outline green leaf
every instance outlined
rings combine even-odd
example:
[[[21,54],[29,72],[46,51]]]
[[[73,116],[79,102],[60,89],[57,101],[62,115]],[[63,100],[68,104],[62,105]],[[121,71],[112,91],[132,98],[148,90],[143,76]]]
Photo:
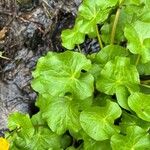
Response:
[[[9,114],[8,122],[8,126],[10,130],[16,130],[18,133],[20,137],[25,137],[27,138],[32,137],[35,131],[31,121],[28,114],[22,114],[17,112],[15,113],[14,113],[10,115]]]
[[[119,124],[123,133],[126,133],[126,128],[128,128],[130,126],[138,126],[145,130],[146,131],[148,131],[150,127],[150,123],[143,120],[142,120],[136,116],[128,113],[124,111],[123,110],[121,121],[121,123]]]
[[[38,106],[43,104],[43,101],[48,101],[47,106],[43,109],[45,110],[41,109],[43,118],[47,121],[48,125],[51,129],[54,133],[55,132],[60,135],[61,134],[65,133],[68,130],[72,130],[76,132],[82,127],[80,127],[79,118],[79,103],[71,98],[72,97],[65,96],[61,96],[63,97],[56,97],[44,99],[38,99]]]
[[[98,79],[97,80],[96,86],[98,90],[105,93],[105,94],[112,95],[116,94],[119,105],[124,108],[127,109],[129,109],[127,102],[128,95],[128,91],[131,92],[135,91],[139,91],[139,87],[138,85],[140,81],[139,80],[139,75],[135,66],[130,64],[130,62],[129,58],[123,57],[116,57],[114,60],[107,62],[103,69],[102,70]]]
[[[67,146],[68,148],[72,143],[72,137],[66,133],[66,134],[63,135],[61,139],[61,142],[62,148],[66,150]]]
[[[37,115],[32,117],[32,120],[29,117],[29,115],[22,114],[18,113],[15,113],[9,116],[9,123],[8,125],[10,130],[14,130],[8,135],[10,142],[11,140],[11,149],[18,150],[30,150],[28,149],[35,150],[46,150],[51,147],[52,148],[55,150],[61,150],[61,136],[59,136],[51,131],[45,123],[44,121],[41,121],[40,113]],[[33,126],[32,121],[34,122],[34,124]]]
[[[139,118],[140,118],[146,121],[150,122],[150,94],[136,93],[138,92],[134,93],[129,97],[128,103],[130,108],[134,111],[135,111]]]
[[[98,76],[99,76],[102,69],[107,62],[111,60],[115,59],[116,56],[127,56],[128,54],[128,50],[118,45],[109,45],[105,47],[100,50],[101,51],[96,54],[96,55],[94,54],[90,55],[89,58],[91,60],[92,64],[92,69],[91,67],[90,72],[94,77],[97,82]]]
[[[85,36],[85,34],[84,34],[79,31],[80,27],[82,24],[83,20],[79,19],[77,19],[76,22],[75,27],[74,25],[73,29],[67,29],[63,31],[62,32],[61,37],[62,41],[62,45],[66,48],[71,50],[72,49],[74,48],[76,44],[80,44],[84,42]]]
[[[138,70],[140,75],[150,75],[150,61],[147,63],[143,64],[139,63],[137,67]]]
[[[115,33],[115,43],[123,45],[122,44],[122,43],[124,44],[126,40],[124,34],[124,29],[127,24],[131,24],[132,23],[138,19],[140,18],[142,19],[141,15],[143,15],[143,21],[144,19],[143,10],[145,5],[143,5],[140,1],[135,3],[135,1],[128,0],[130,1],[123,0],[123,3],[120,9],[120,13],[117,25],[117,29]],[[105,43],[105,44],[109,44],[110,42],[112,29],[115,17],[115,16],[113,13],[109,19],[109,21],[105,22],[101,29],[101,32],[102,38]],[[145,19],[146,21],[146,18]]]
[[[40,127],[37,128],[35,134],[29,138],[23,139],[24,138],[19,138],[15,139],[14,144],[15,142],[16,147],[17,147],[22,150],[30,150],[28,149],[35,150],[48,150],[46,149],[50,148],[54,150],[62,150],[61,147],[60,143],[61,137],[56,134],[52,132],[51,131],[50,129],[43,127],[39,125]]]
[[[121,116],[121,110],[119,106],[114,102],[112,102],[109,100],[107,100],[107,103],[105,107],[97,107],[99,106],[92,107],[89,109],[82,111],[80,117],[80,122],[83,129],[90,137],[96,140],[100,141],[108,139],[116,132],[118,132],[118,130],[116,126],[114,124],[114,120]]]
[[[141,56],[141,61],[144,63],[146,63],[150,61],[150,43],[149,45],[150,32],[149,27],[150,29],[150,23],[146,23],[141,21],[136,21],[134,24],[130,25],[128,25],[125,29],[125,35],[128,41],[128,45],[127,46],[130,51],[134,54],[137,54]]]
[[[87,139],[84,139],[84,149],[87,150],[92,150],[90,149],[95,150],[111,150],[110,141],[108,140],[100,141],[96,141],[91,138],[88,137]]]
[[[30,140],[26,146],[27,147],[26,150],[32,149],[33,150],[46,150],[51,147],[52,149],[57,150],[61,150],[60,140],[61,138],[56,134],[52,132],[47,128],[41,127],[40,129],[39,127],[35,134]]]
[[[81,99],[84,99],[89,97],[92,96],[93,92],[94,89],[93,84],[94,79],[92,75],[88,73],[89,70],[91,66],[91,62],[85,56],[81,54],[76,52],[67,51],[63,53],[55,53],[49,52],[46,56],[39,59],[37,66],[37,68],[33,73],[34,80],[32,81],[32,85],[33,89],[41,94],[45,93],[49,94],[53,96],[58,95],[62,93],[71,93],[77,97]],[[86,72],[82,72],[83,69]]]
[[[97,60],[95,61],[101,64],[105,64],[104,65],[109,61],[115,59],[116,56],[124,57],[128,55],[128,50],[118,45],[109,45],[107,46],[100,50],[102,51],[98,52],[95,59]]]
[[[108,0],[107,2],[103,0],[86,0],[80,5],[79,9],[79,13],[80,19],[82,16],[83,20],[83,23],[79,30],[80,30],[80,32],[88,34],[95,33],[96,29],[96,25],[101,23],[106,20],[108,16],[111,9],[112,9],[111,7],[115,6],[118,0]]]
[[[143,129],[137,126],[131,126],[133,127],[129,126],[127,130],[126,135],[116,134],[112,136],[111,141],[112,150],[117,150],[119,147],[119,150],[148,150],[150,145],[149,140],[150,137],[149,136]]]

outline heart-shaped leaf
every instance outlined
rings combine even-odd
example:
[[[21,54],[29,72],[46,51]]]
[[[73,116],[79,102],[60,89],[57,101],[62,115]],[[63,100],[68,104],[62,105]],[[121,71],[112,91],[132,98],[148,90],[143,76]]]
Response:
[[[96,140],[100,141],[108,139],[116,132],[118,131],[115,125],[114,124],[114,120],[118,118],[121,114],[121,110],[119,106],[114,102],[112,102],[109,100],[107,100],[107,103],[105,107],[100,107],[96,106],[82,112],[81,113],[80,118],[80,122],[83,129],[89,136]]]
[[[150,122],[150,94],[137,93],[133,93],[129,98],[128,103],[130,108],[134,111],[135,111],[139,118],[140,118],[146,121]]]
[[[114,60],[107,62],[103,69],[102,70],[99,77],[98,77],[96,86],[98,90],[105,93],[106,94],[112,95],[116,94],[118,102],[123,108],[128,109],[129,109],[127,101],[128,97],[128,93],[134,91],[139,91],[139,85],[138,87],[139,81],[139,75],[137,70],[135,66],[131,65],[130,62],[129,58],[123,57],[116,57]]]
[[[71,93],[77,97],[81,99],[84,99],[89,97],[92,96],[93,92],[94,89],[93,84],[94,79],[92,75],[88,73],[89,70],[91,66],[91,62],[85,56],[81,54],[76,52],[67,51],[63,53],[55,53],[49,52],[46,56],[39,59],[37,66],[37,68],[33,73],[34,80],[32,81],[32,85],[33,89],[41,94],[45,93],[49,94],[53,96],[58,95],[62,93]]]
[[[129,128],[128,126],[127,133],[126,131],[125,135],[117,134],[113,135],[111,139],[111,142],[112,150],[114,150],[118,149],[119,146],[119,150],[130,150],[128,149],[133,150],[131,149],[140,150],[144,150],[149,149],[150,144],[149,139],[150,138],[148,134],[141,128],[137,126],[130,126]]]

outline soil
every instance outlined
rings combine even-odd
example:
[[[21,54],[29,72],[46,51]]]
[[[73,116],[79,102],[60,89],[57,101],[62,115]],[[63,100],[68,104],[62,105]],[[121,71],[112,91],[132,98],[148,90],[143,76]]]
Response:
[[[0,52],[3,52],[3,56],[7,57],[9,59],[4,59],[0,58],[0,122],[0,134],[7,129],[7,119],[9,114],[16,111],[27,113],[31,115],[35,113],[38,109],[34,105],[36,98],[36,93],[32,90],[31,86],[32,72],[35,68],[38,58],[44,55],[51,50],[55,51],[60,52],[64,50],[61,45],[61,41],[60,34],[63,29],[72,27],[74,22],[78,7],[82,0],[17,0],[0,0]],[[91,41],[95,43],[97,42]]]

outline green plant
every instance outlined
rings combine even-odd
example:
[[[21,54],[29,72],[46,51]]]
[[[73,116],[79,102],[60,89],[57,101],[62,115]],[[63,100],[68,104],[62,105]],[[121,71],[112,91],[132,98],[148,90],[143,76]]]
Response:
[[[49,52],[46,56],[39,59],[36,69],[33,74],[32,88],[39,93],[36,105],[41,110],[30,118],[28,115],[16,113],[9,116],[8,126],[12,132],[5,135],[11,142],[11,150],[59,150],[63,149],[70,150],[107,150],[111,149],[116,150],[148,150],[150,146],[149,138],[150,118],[150,79],[145,78],[150,76],[150,15],[149,11],[150,7],[150,0],[84,0],[80,6],[75,25],[72,29],[67,29],[62,32],[62,45],[67,49],[73,50],[77,46],[80,52],[68,51],[61,53]],[[100,50],[98,53],[85,56],[82,51],[79,45],[85,41],[85,34],[90,38],[97,38],[100,45]]]

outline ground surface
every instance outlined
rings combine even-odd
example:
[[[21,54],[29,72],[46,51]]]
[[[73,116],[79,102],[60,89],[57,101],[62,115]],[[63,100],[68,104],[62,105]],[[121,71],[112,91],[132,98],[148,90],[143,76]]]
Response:
[[[30,85],[32,77],[31,73],[34,69],[38,58],[45,54],[50,50],[57,51],[62,51],[60,36],[61,30],[70,27],[73,25],[78,6],[81,2],[81,0],[23,0],[0,0],[0,52],[5,52],[2,54],[10,59],[8,60],[0,58],[0,127],[1,133],[7,126],[7,118],[9,114],[15,111],[27,112],[31,114],[35,113],[36,109],[34,106],[34,103],[36,99],[36,94],[32,89]]]

